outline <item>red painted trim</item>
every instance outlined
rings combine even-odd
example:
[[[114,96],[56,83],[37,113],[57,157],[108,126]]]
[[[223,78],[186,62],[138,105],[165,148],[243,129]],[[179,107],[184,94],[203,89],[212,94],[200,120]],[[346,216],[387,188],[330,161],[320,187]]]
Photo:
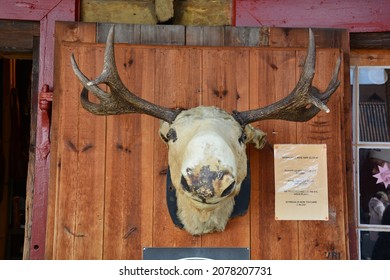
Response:
[[[232,0],[232,26],[236,26],[236,0]]]
[[[39,89],[45,92],[51,91],[53,85],[54,47],[54,41],[55,21],[74,21],[79,19],[79,0],[27,0],[23,1],[5,0],[0,0],[0,19],[40,21],[40,42],[39,65]],[[35,171],[31,237],[30,259],[44,259],[45,255],[46,226],[47,218],[47,207],[50,159],[49,161],[50,145],[49,139],[50,133],[50,125],[48,112],[46,107],[38,103],[37,120],[36,145],[36,154]]]
[[[235,18],[237,26],[254,26],[285,27],[298,28],[302,27],[325,28],[338,28],[347,29],[351,32],[375,32],[390,31],[390,2],[387,0],[289,0],[236,0]]]
[[[39,21],[49,13],[51,9],[57,5],[61,0],[31,1],[33,0],[22,1],[8,0],[0,0],[2,9],[0,11],[0,19],[23,20]]]

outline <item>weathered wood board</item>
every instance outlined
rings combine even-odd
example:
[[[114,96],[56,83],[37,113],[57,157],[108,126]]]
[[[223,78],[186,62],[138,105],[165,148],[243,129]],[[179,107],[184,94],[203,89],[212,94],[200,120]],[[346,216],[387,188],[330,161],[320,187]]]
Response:
[[[83,41],[80,35],[96,26],[89,24],[72,25],[61,23],[57,29],[55,96],[53,102],[52,146],[46,255],[47,259],[141,259],[143,247],[250,247],[252,259],[326,259],[330,252],[336,252],[341,259],[348,259],[347,219],[345,200],[346,194],[344,164],[343,96],[344,75],[340,74],[341,85],[329,102],[330,114],[321,113],[308,123],[299,124],[292,122],[269,120],[253,124],[268,133],[269,144],[261,152],[249,146],[248,150],[251,166],[251,199],[249,212],[244,216],[232,219],[224,232],[210,234],[202,236],[193,236],[174,226],[168,212],[165,199],[165,185],[167,165],[167,149],[158,134],[159,121],[147,115],[95,116],[82,109],[79,99],[81,85],[74,74],[70,64],[70,56],[73,52],[82,70],[90,79],[98,76],[102,68],[104,44],[93,44],[93,36]],[[193,107],[201,104],[218,106],[226,110],[245,110],[267,105],[287,95],[294,87],[298,80],[306,51],[301,48],[270,48],[139,45],[116,44],[116,63],[121,77],[127,87],[142,98],[167,107]],[[272,145],[282,143],[324,143],[328,145],[329,179],[329,221],[275,221],[274,210],[273,156]],[[340,51],[336,49],[317,49],[317,70],[314,84],[323,90],[327,87]]]

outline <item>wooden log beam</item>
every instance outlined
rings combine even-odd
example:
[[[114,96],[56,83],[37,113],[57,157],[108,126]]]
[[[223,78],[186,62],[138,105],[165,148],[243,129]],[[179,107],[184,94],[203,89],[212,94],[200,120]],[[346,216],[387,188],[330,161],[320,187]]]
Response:
[[[22,59],[32,59],[33,45],[33,38],[39,36],[39,22],[29,21],[0,20],[0,57]]]
[[[390,49],[390,32],[365,32],[363,33],[351,33],[350,36],[350,48],[353,49]]]

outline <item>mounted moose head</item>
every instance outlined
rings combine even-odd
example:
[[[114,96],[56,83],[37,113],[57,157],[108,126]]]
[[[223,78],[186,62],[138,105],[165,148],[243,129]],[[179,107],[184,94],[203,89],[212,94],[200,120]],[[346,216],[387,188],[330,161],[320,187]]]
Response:
[[[194,235],[204,234],[215,231],[223,231],[233,210],[235,198],[240,191],[241,185],[247,175],[247,165],[246,144],[251,142],[255,144],[257,148],[262,148],[265,142],[265,133],[251,126],[250,123],[266,119],[279,119],[300,122],[308,121],[318,113],[321,109],[328,112],[327,102],[339,85],[338,77],[340,62],[339,58],[331,80],[325,92],[320,93],[318,89],[312,86],[312,82],[315,72],[315,45],[313,32],[309,29],[309,43],[307,55],[299,81],[291,93],[281,100],[265,107],[242,112],[234,111],[230,114],[218,108],[201,106],[184,110],[166,108],[149,102],[136,96],[126,88],[120,78],[116,68],[113,43],[114,31],[113,26],[108,35],[105,53],[103,70],[100,76],[91,82],[79,69],[72,54],[71,60],[74,71],[84,87],[81,93],[81,105],[90,112],[97,115],[111,115],[131,113],[141,113],[150,115],[161,120],[160,133],[161,138],[167,143],[169,149],[168,158],[172,183],[176,191],[177,203],[177,215],[185,230]],[[89,90],[100,100],[99,104],[93,103],[87,98]],[[102,83],[109,85],[110,92],[105,92],[97,86]]]

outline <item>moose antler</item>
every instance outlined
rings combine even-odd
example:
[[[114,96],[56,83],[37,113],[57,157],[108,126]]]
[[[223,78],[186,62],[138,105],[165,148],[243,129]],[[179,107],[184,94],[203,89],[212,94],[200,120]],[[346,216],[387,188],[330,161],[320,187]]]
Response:
[[[328,113],[330,111],[326,104],[329,99],[339,86],[340,82],[338,77],[341,61],[341,56],[339,57],[331,80],[325,92],[321,93],[317,88],[312,86],[312,82],[315,72],[315,65],[316,55],[314,35],[311,29],[309,29],[309,42],[308,51],[301,76],[297,84],[293,90],[289,95],[273,104],[260,108],[241,112],[233,111],[234,118],[243,126],[256,121],[268,119],[279,119],[300,122],[308,121],[318,113],[321,109]]]
[[[101,115],[113,115],[131,113],[142,113],[150,115],[163,120],[169,123],[172,123],[180,112],[180,109],[172,109],[160,106],[149,102],[135,95],[126,88],[120,78],[116,67],[114,53],[114,47],[113,43],[114,39],[114,25],[110,29],[107,40],[104,58],[104,65],[101,75],[94,80],[89,80],[80,70],[76,62],[73,53],[71,57],[71,61],[74,72],[81,82],[84,87],[81,93],[81,104],[86,110],[94,114]],[[88,91],[90,91],[100,100],[100,104],[97,104],[90,101],[88,97]],[[110,87],[110,92],[105,92],[97,86],[102,83],[106,84]]]
[[[115,63],[113,42],[114,30],[112,26],[108,36],[105,53],[103,70],[100,76],[94,80],[90,80],[81,72],[72,54],[71,60],[74,71],[84,87],[81,93],[81,103],[84,108],[94,114],[103,115],[133,113],[145,113],[163,120],[159,131],[162,139],[166,141],[168,148],[168,154],[169,173],[175,195],[177,199],[174,216],[179,218],[180,224],[190,233],[195,235],[224,230],[227,222],[234,210],[235,200],[248,177],[246,143],[257,142],[261,147],[264,143],[264,133],[246,124],[256,121],[266,119],[280,119],[294,121],[305,121],[310,119],[321,110],[329,111],[326,103],[339,85],[338,76],[341,60],[338,60],[332,79],[324,93],[320,93],[318,89],[312,86],[315,69],[315,45],[313,33],[309,31],[309,47],[302,74],[294,90],[285,98],[271,105],[253,110],[240,112],[234,111],[232,116],[223,110],[213,107],[200,106],[186,110],[186,114],[180,114],[180,110],[167,108],[153,104],[136,96],[125,87],[119,76]],[[100,103],[92,103],[88,97],[89,90],[99,99]],[[108,84],[110,91],[106,92],[99,88],[100,83]]]
[[[71,60],[74,71],[84,87],[81,93],[81,103],[84,108],[90,112],[99,115],[108,115],[132,113],[144,113],[159,118],[171,124],[182,110],[163,107],[149,102],[135,95],[126,88],[120,78],[115,63],[113,39],[114,37],[114,26],[112,26],[109,32],[106,45],[103,70],[100,76],[94,80],[90,80],[80,71],[72,53]],[[241,112],[233,111],[232,116],[243,126],[256,121],[268,119],[279,119],[291,121],[303,122],[309,120],[317,114],[321,109],[329,113],[329,108],[325,105],[329,99],[339,86],[340,82],[338,79],[341,61],[341,56],[339,57],[331,80],[325,92],[321,93],[316,87],[312,86],[312,82],[315,72],[315,65],[316,55],[314,35],[311,29],[309,29],[309,42],[308,51],[300,78],[297,84],[291,93],[284,98],[270,105],[260,108]],[[90,91],[100,100],[100,104],[92,103],[88,97],[88,91]],[[107,84],[111,91],[108,94],[97,86],[102,83]]]

